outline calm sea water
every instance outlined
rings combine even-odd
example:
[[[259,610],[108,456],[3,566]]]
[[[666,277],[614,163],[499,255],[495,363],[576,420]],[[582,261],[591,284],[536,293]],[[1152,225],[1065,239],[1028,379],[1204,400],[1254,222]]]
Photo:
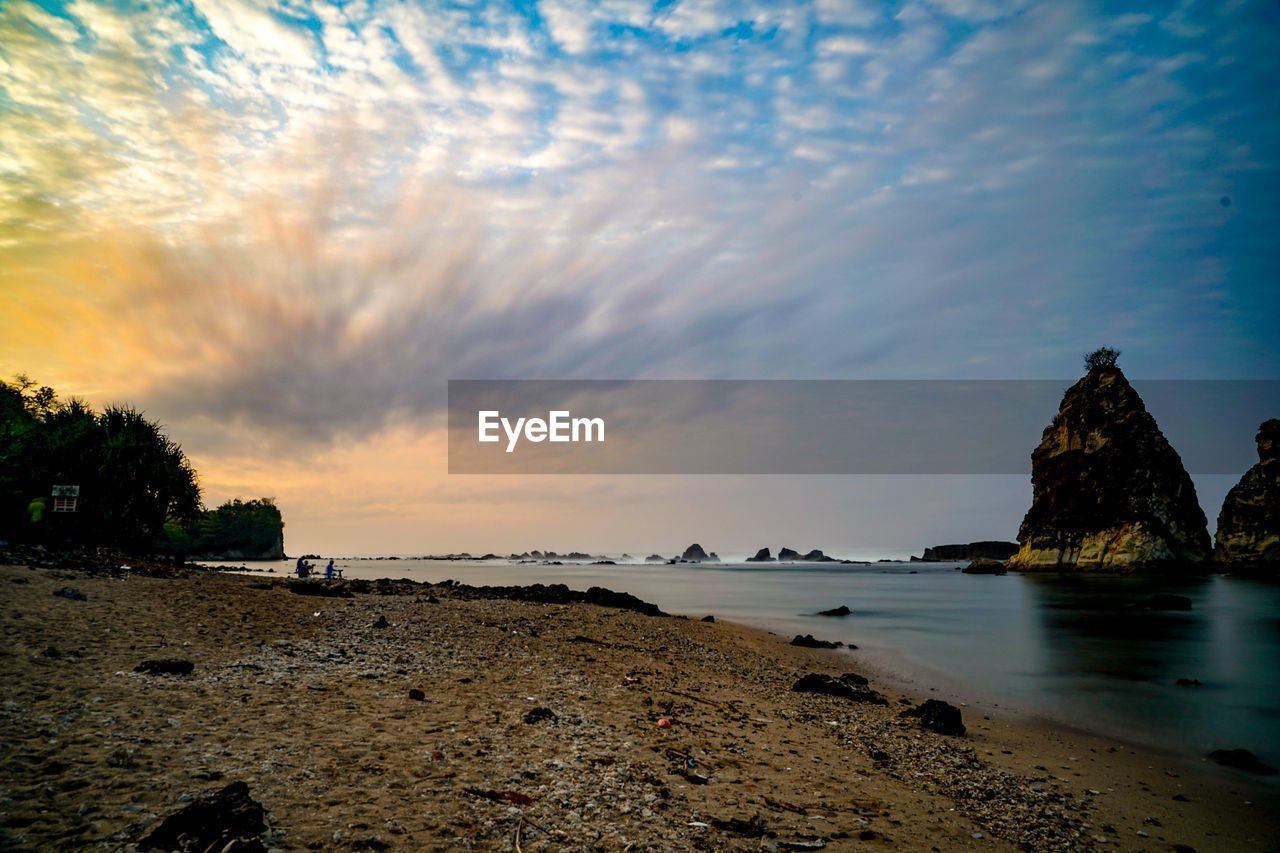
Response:
[[[897,679],[951,698],[1014,710],[1184,753],[1202,755],[1213,749],[1244,747],[1276,766],[1280,757],[1280,584],[1236,577],[1165,579],[1145,577],[974,576],[960,573],[955,563],[816,566],[729,564],[715,567],[683,565],[554,566],[411,560],[337,560],[347,578],[401,577],[436,582],[449,578],[472,584],[564,583],[579,590],[596,585],[627,591],[672,613],[715,616],[789,635],[800,632],[857,645],[850,669],[861,659]],[[1144,612],[1125,608],[1134,601],[1162,591],[1187,596],[1194,602],[1190,612]],[[818,617],[813,613],[844,604],[853,611],[847,618]],[[1177,687],[1177,678],[1198,678],[1202,687]],[[292,563],[278,563],[275,572],[289,574]]]

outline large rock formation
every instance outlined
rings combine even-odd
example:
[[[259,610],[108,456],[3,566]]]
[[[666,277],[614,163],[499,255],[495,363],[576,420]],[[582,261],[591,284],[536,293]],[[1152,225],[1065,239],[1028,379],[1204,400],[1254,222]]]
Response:
[[[1138,396],[1117,366],[1097,366],[1066,392],[1058,413],[1032,455],[1033,502],[1019,530],[1020,551],[1010,560],[1010,567],[1024,570],[1127,571],[1176,568],[1205,560],[1211,552],[1206,520],[1188,473]]]
[[[1246,566],[1280,569],[1280,419],[1271,419],[1261,425],[1256,437],[1260,461],[1248,470],[1227,495],[1219,515],[1213,558],[1217,562]]]
[[[988,560],[1007,560],[1019,551],[1019,545],[1015,542],[991,541],[979,541],[970,543],[941,545],[925,548],[921,558],[912,557],[912,561],[963,561]]]

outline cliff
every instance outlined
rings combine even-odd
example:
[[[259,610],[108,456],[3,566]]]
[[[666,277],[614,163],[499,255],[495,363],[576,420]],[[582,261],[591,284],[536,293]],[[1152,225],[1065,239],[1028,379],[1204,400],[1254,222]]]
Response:
[[[1261,425],[1256,436],[1259,460],[1228,493],[1219,515],[1213,555],[1214,561],[1244,567],[1280,569],[1280,420],[1271,419]]]
[[[922,557],[918,558],[913,557],[912,561],[963,561],[988,560],[1007,560],[1019,551],[1019,545],[1015,542],[991,541],[975,542],[934,546],[925,549]]]
[[[1204,561],[1211,551],[1207,523],[1188,474],[1139,396],[1116,366],[1097,366],[1067,391],[1057,413],[1032,455],[1033,502],[1022,523],[1018,537],[1021,549],[1010,559],[1010,567],[1025,570],[1108,571],[1168,570]]]

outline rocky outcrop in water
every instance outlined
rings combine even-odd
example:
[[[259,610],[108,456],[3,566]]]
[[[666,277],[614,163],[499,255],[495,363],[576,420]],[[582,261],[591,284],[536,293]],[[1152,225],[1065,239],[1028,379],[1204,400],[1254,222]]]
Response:
[[[766,547],[767,548],[762,548],[752,557],[746,558],[745,562],[774,562],[774,558],[771,556],[770,549]]]
[[[921,558],[912,557],[912,561],[942,562],[946,561],[1007,560],[1019,551],[1019,544],[1015,542],[991,541],[980,541],[976,542],[942,545],[925,548]]]
[[[685,549],[680,559],[692,562],[703,562],[711,560],[711,556],[704,550],[700,544],[694,543]]]
[[[1033,502],[1019,530],[1020,551],[1010,560],[1010,567],[1024,570],[1101,571],[1170,570],[1205,561],[1211,551],[1206,521],[1192,482],[1181,461],[1119,368],[1098,365],[1066,392],[1058,412],[1032,455]]]
[[[1219,515],[1213,555],[1214,561],[1244,567],[1280,569],[1280,419],[1271,419],[1261,425],[1256,436],[1259,460],[1228,493]]]

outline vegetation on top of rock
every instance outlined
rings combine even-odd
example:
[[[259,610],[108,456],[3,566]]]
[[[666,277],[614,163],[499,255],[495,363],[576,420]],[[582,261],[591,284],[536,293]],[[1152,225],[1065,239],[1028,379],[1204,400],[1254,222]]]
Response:
[[[1120,350],[1108,347],[1101,347],[1083,356],[1086,367],[1089,371],[1098,368],[1114,368],[1117,364],[1118,358],[1121,354]]]

